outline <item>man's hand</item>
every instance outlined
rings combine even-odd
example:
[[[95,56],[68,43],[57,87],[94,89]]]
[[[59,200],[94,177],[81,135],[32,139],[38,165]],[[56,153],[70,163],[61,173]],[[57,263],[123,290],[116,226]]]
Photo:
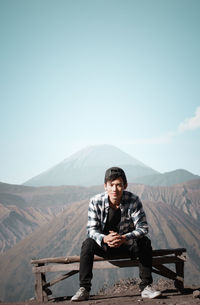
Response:
[[[111,232],[103,238],[104,243],[108,244],[109,247],[117,248],[121,246],[122,244],[126,242],[126,237],[124,235],[120,235],[117,233],[113,231],[109,231]]]

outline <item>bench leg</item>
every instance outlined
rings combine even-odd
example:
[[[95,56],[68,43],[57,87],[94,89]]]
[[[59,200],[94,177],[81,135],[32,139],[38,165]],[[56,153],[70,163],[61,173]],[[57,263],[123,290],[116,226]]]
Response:
[[[184,262],[177,262],[175,265],[176,269],[176,273],[177,277],[174,282],[175,287],[182,293],[184,292]]]
[[[43,285],[44,286],[46,282],[46,278],[44,273],[35,273],[35,290],[36,300],[40,302],[46,302],[48,301],[48,297],[47,292],[43,289]]]

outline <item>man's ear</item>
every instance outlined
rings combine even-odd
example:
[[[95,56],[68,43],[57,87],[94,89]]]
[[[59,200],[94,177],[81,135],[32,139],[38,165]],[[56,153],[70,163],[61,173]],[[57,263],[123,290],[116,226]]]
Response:
[[[107,190],[107,184],[104,183],[104,189]]]
[[[128,186],[128,182],[124,187],[125,190]]]

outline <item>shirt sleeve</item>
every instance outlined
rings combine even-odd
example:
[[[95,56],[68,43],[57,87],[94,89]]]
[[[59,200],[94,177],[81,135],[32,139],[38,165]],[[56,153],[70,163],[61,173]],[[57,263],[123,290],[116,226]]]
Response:
[[[138,196],[134,204],[133,205],[133,209],[131,209],[131,219],[134,225],[134,230],[125,234],[127,240],[134,239],[139,239],[145,235],[148,234],[148,225],[145,213],[141,202]]]
[[[97,203],[95,200],[91,199],[89,204],[88,211],[88,216],[87,231],[88,237],[89,237],[95,240],[99,246],[102,246],[102,241],[104,236],[105,236],[102,232],[101,228],[100,211],[98,213],[97,207]]]

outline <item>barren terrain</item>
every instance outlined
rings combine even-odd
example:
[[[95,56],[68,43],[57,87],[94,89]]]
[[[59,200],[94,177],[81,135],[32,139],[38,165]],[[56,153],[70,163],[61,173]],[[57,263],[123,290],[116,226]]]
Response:
[[[200,292],[200,287],[185,287],[185,291],[184,294],[181,294],[175,289],[172,281],[160,280],[155,284],[154,283],[154,288],[158,289],[162,291],[162,295],[158,298],[154,299],[142,299],[140,293],[138,286],[138,281],[134,279],[129,279],[125,280],[121,280],[113,286],[109,288],[104,289],[95,295],[91,295],[89,301],[76,302],[72,303],[70,300],[71,296],[65,296],[57,298],[51,297],[48,304],[63,305],[71,304],[94,305],[96,304],[101,305],[137,305],[141,304],[152,305],[156,304],[163,305],[193,305],[200,304],[200,298],[194,296],[196,292]],[[22,302],[17,302],[13,303],[3,302],[0,304],[5,305],[41,305],[35,300],[29,300]]]

